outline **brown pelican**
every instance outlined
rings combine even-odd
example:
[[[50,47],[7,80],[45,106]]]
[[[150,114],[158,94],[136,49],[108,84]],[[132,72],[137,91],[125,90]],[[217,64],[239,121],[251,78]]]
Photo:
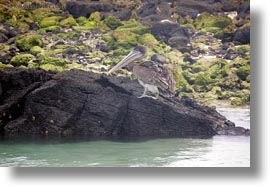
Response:
[[[175,91],[174,89],[175,85],[175,82],[172,74],[169,70],[168,68],[157,62],[153,61],[146,61],[141,64],[135,63],[147,56],[147,51],[146,47],[142,46],[136,46],[132,52],[131,52],[122,60],[109,71],[109,74],[119,69],[124,66],[128,65],[128,70],[132,71],[132,72],[138,80],[140,84],[144,87],[144,91],[143,94],[138,98],[146,97],[150,97],[156,99],[157,99],[159,95],[159,91],[161,91],[164,95],[169,96],[173,96]],[[155,95],[155,97],[154,97],[147,95],[148,91]]]

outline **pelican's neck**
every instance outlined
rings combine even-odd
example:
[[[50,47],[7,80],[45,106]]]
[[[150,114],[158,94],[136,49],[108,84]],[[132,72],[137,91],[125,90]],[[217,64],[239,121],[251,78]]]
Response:
[[[138,65],[137,64],[136,62],[132,62],[127,65],[129,66],[127,66],[129,71],[133,71],[134,66]]]

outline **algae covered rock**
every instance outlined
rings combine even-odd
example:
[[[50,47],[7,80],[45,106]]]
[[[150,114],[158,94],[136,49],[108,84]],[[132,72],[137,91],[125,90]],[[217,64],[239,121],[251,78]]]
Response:
[[[60,22],[60,25],[64,27],[70,27],[78,25],[77,24],[76,20],[71,16],[69,16],[69,17],[65,19]]]
[[[30,34],[26,34],[19,37],[15,42],[16,47],[17,47],[22,51],[28,51],[34,46],[38,46],[42,47],[43,43],[41,36],[37,35],[38,34],[34,34],[28,33]]]
[[[110,16],[104,19],[104,23],[111,29],[113,29],[113,30],[122,25],[123,25],[121,21],[113,17]]]
[[[50,17],[46,17],[41,20],[40,25],[42,28],[56,25],[57,23],[61,18],[60,16],[52,16]]]
[[[32,55],[30,54],[20,54],[15,56],[11,59],[11,64],[15,66],[22,66],[20,65],[24,66],[27,66],[30,61],[36,58]]]

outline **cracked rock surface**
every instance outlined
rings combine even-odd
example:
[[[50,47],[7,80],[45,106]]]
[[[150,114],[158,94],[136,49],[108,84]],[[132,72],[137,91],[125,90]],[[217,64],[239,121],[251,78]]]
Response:
[[[143,88],[139,85],[137,81],[126,78],[93,73],[80,70],[73,70],[57,73],[48,72],[38,69],[5,68],[0,70],[0,131],[5,134],[33,134],[62,136],[83,135],[91,137],[203,137],[210,137],[217,134],[236,135],[249,135],[249,130],[241,127],[237,127],[214,109],[197,104],[194,100],[184,97],[180,99],[176,98],[166,98],[161,96],[157,101],[151,98],[137,98],[143,92]]]

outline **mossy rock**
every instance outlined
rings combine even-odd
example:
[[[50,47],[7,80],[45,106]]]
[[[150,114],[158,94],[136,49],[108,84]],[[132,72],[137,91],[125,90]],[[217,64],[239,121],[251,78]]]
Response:
[[[92,30],[92,29],[96,27],[82,26],[74,26],[72,27],[75,31],[82,32],[88,32]]]
[[[193,90],[189,84],[188,84],[187,80],[183,77],[181,67],[179,66],[174,65],[173,67],[172,65],[170,69],[173,74],[174,78],[176,82],[176,92],[181,93],[181,92],[192,93],[193,91]]]
[[[53,26],[57,25],[57,22],[62,18],[59,16],[49,16],[51,17],[46,17],[41,20],[40,23],[40,27],[43,28],[51,26]]]
[[[216,81],[215,80],[211,79],[209,75],[208,74],[204,72],[201,72],[196,75],[194,83],[194,87],[195,91],[200,92],[207,92],[211,90],[213,86],[212,84]]]
[[[45,51],[40,47],[38,46],[33,46],[30,50],[30,52],[32,55],[36,55],[43,52]]]
[[[65,69],[61,66],[59,66],[51,64],[43,64],[39,66],[41,68],[47,71],[58,71],[59,72],[64,70]]]
[[[144,26],[139,22],[135,20],[131,20],[124,22],[123,20],[123,23],[122,21],[123,25],[118,27],[116,30],[117,31],[129,31],[137,34],[142,35],[146,33],[149,33],[150,31],[150,27],[146,26]]]
[[[239,78],[244,81],[248,78],[246,77],[250,75],[250,65],[248,64],[244,66],[243,66],[238,69],[236,73]]]
[[[231,90],[237,88],[237,89],[241,89],[241,86],[240,81],[241,81],[237,75],[230,73],[232,74],[230,74],[219,81],[218,85],[222,88],[226,89],[230,89]]]
[[[219,38],[223,40],[223,42],[227,41],[231,41],[233,37],[234,33],[236,29],[235,25],[233,24],[231,19],[226,16],[214,16],[207,13],[203,13],[195,19],[194,24],[196,28],[204,32],[209,32],[214,33],[215,37]]]
[[[30,34],[23,35],[18,38],[15,42],[16,47],[17,47],[22,51],[28,51],[34,46],[40,46],[40,48],[43,44],[42,38],[38,35],[30,33]]]
[[[80,34],[76,32],[69,32],[67,33],[57,33],[57,37],[58,36],[64,39],[79,39],[80,38]]]
[[[65,19],[60,22],[60,25],[64,27],[68,27],[77,26],[78,25],[75,19],[71,16],[69,16],[69,17]]]
[[[214,27],[222,29],[232,24],[232,20],[226,16],[214,16],[207,13],[202,13],[201,15],[197,17],[194,23],[197,29],[200,29],[208,27]]]
[[[233,51],[234,50],[241,53],[249,54],[250,52],[250,45],[248,44],[244,45],[241,45],[233,47]]]
[[[229,99],[231,103],[231,105],[238,106],[240,106],[246,104],[246,102],[242,99],[238,97],[230,97]]]
[[[120,47],[124,48],[125,49],[130,49],[138,45],[138,35],[134,33],[130,32],[122,31],[116,31],[112,33],[112,37],[107,43],[107,45],[108,49],[112,50],[117,49]]]
[[[48,32],[59,31],[60,31],[61,27],[59,26],[53,25],[55,26],[51,26],[44,28],[40,29],[37,31],[39,34],[43,34]]]
[[[79,17],[78,19],[77,17],[77,21],[80,26],[85,26],[91,28],[97,27],[96,26],[96,22],[94,21],[89,21],[87,18],[83,17]]]
[[[99,12],[95,12],[93,13],[89,16],[89,20],[92,21],[96,22],[97,23],[101,21],[101,17]]]
[[[67,60],[62,58],[58,58],[50,56],[44,55],[43,54],[38,57],[41,58],[41,60],[39,64],[50,64],[63,67],[67,64]]]
[[[0,68],[10,67],[14,67],[10,64],[3,64],[1,61],[0,64]]]
[[[106,18],[102,21],[109,27],[109,28],[114,30],[115,29],[118,27],[123,25],[121,21],[120,20],[110,16]]]
[[[35,56],[34,56],[30,54],[21,54],[14,56],[11,60],[11,64],[14,66],[27,66],[29,62],[33,60],[34,58],[35,60]]]

